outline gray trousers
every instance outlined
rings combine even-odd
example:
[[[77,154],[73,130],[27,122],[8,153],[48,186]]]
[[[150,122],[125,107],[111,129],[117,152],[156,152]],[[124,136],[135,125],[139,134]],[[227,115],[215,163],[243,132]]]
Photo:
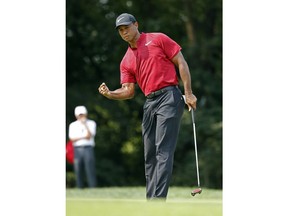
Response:
[[[78,188],[84,188],[84,173],[86,173],[86,177],[88,185],[88,187],[92,188],[96,187],[97,184],[96,179],[95,160],[94,151],[94,147],[90,146],[85,146],[81,147],[74,147],[74,169],[76,176],[76,184]]]
[[[142,125],[142,134],[144,146],[145,171],[146,183],[146,199],[162,198],[166,199],[172,174],[175,149],[179,131],[181,118],[184,110],[185,103],[180,90],[176,87],[162,94],[151,99],[147,99],[144,105],[144,111]]]

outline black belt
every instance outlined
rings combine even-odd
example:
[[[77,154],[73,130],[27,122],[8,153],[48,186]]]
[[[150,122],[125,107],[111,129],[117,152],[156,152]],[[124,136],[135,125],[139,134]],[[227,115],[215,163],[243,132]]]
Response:
[[[176,86],[167,86],[169,87],[165,87],[159,90],[153,92],[146,96],[146,98],[150,99],[160,95],[166,92],[175,88],[179,88]]]

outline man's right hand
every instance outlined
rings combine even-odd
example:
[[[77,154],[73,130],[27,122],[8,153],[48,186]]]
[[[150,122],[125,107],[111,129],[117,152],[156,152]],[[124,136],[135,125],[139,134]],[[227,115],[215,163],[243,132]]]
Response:
[[[99,93],[106,97],[107,97],[110,90],[109,89],[106,85],[105,83],[102,83],[99,87],[98,89]]]

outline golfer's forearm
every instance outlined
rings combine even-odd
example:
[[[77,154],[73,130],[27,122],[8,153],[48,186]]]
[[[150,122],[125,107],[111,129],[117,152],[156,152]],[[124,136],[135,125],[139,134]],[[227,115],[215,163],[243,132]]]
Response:
[[[113,91],[109,91],[108,95],[107,93],[107,98],[115,100],[123,100],[130,99],[134,97],[134,91],[128,90],[130,89],[124,88],[123,87],[118,89],[117,89]]]
[[[181,79],[183,83],[185,93],[192,93],[191,78],[189,70],[188,65],[184,63],[183,63],[179,65],[179,71]]]
[[[173,63],[178,67],[181,79],[183,83],[184,87],[185,95],[188,94],[192,94],[191,78],[189,68],[187,63],[184,57],[180,51],[172,60]]]

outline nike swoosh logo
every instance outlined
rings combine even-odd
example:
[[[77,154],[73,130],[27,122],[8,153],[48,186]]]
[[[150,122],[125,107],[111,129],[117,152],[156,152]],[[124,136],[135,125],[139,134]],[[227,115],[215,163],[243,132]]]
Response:
[[[119,22],[125,17],[122,17],[118,19],[117,22]]]
[[[148,41],[150,42],[145,43],[145,46],[147,46],[153,41]]]

